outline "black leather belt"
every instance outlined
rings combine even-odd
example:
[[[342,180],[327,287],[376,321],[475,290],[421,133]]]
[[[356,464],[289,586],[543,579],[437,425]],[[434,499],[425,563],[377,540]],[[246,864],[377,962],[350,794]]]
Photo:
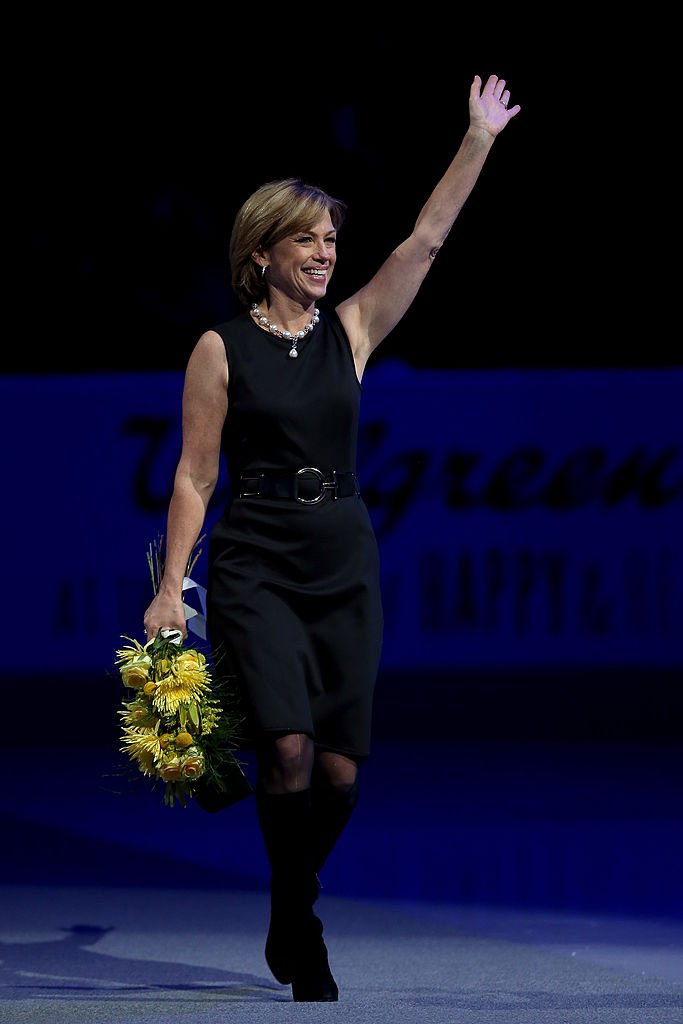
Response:
[[[354,472],[333,472],[326,474],[314,467],[304,467],[296,471],[284,472],[265,471],[253,476],[243,475],[240,479],[240,498],[279,498],[292,499],[303,504],[317,504],[329,493],[334,500],[344,497],[360,495],[359,482]]]

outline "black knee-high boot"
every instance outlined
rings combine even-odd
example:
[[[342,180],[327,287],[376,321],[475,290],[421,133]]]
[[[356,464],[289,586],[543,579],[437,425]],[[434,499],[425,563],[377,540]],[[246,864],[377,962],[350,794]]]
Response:
[[[343,785],[334,785],[314,775],[311,793],[314,860],[316,872],[320,872],[350,818],[358,799],[358,783]]]
[[[271,916],[265,950],[266,960],[275,978],[283,984],[292,984],[293,1001],[337,1001],[338,988],[330,970],[321,921],[315,914],[313,908],[320,891],[315,865],[312,832],[311,791],[307,789],[291,793],[270,794],[257,789],[256,798],[259,821],[271,870]]]

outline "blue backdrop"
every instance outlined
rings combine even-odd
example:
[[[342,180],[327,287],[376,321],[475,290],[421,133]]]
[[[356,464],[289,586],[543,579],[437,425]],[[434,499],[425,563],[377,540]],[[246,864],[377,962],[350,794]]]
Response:
[[[654,666],[668,668],[683,666],[683,420],[681,416],[682,370],[558,370],[432,371],[387,361],[368,371],[364,379],[359,474],[380,542],[386,622],[383,668],[403,670],[541,666]],[[165,514],[180,448],[181,372],[6,376],[0,380],[5,456],[5,607],[14,641],[3,650],[3,674],[13,677],[46,672],[100,672],[109,666],[120,635],[142,636],[142,612],[153,595],[145,557],[150,541],[165,531]],[[209,529],[230,492],[223,474],[209,511]],[[193,574],[199,583],[205,582],[205,556]]]

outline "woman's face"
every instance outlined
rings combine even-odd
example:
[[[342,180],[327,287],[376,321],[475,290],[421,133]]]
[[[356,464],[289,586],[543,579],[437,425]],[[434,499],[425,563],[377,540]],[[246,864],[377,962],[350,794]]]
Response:
[[[264,253],[269,262],[267,275],[269,287],[283,292],[292,298],[305,304],[318,301],[324,296],[336,261],[336,233],[330,217],[327,212],[322,219],[309,230],[295,233],[279,241]]]

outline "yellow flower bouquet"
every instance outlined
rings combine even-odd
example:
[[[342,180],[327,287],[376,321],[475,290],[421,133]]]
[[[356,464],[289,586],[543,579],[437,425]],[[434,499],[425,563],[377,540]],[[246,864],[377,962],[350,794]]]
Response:
[[[253,789],[235,755],[243,719],[230,679],[214,680],[207,658],[198,648],[187,646],[178,630],[162,630],[160,634],[143,645],[134,638],[122,636],[129,643],[117,650],[115,664],[131,699],[124,697],[120,711],[122,751],[142,774],[164,785],[164,803],[172,807],[177,800],[184,808],[188,799],[195,797],[200,806],[209,811],[219,810],[250,794]],[[161,538],[147,555],[155,594],[162,571]],[[189,577],[194,560],[188,568],[184,589],[197,586]],[[196,612],[186,607],[189,625]],[[196,631],[204,635],[201,626]]]

